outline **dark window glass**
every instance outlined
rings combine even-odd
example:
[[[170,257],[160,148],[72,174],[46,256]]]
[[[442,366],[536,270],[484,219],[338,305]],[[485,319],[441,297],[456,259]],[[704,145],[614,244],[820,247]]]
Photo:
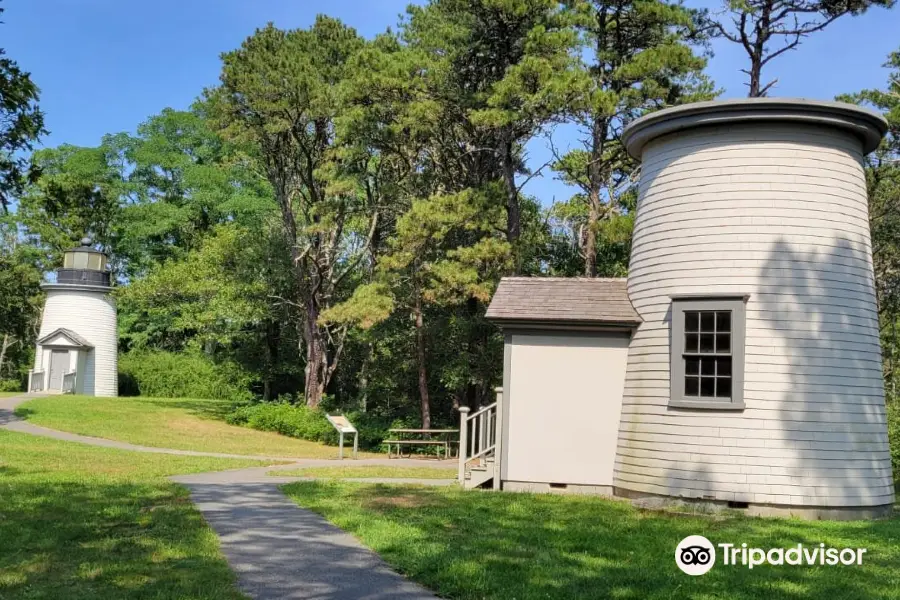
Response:
[[[685,312],[685,332],[695,332],[699,330],[699,312],[689,311],[691,312]]]
[[[685,379],[685,387],[684,396],[698,396],[699,390],[699,377],[686,376]]]
[[[685,363],[684,396],[693,398],[726,399],[731,397],[732,389],[732,339],[732,318],[731,311],[684,311],[684,358]]]
[[[716,380],[716,396],[720,398],[731,398],[731,377],[718,377]]]
[[[716,337],[716,353],[729,353],[731,350],[731,335],[727,334],[717,333],[715,337]]]
[[[699,336],[696,334],[685,334],[685,350],[683,350],[687,353],[698,353],[698,340]]]
[[[720,357],[716,359],[717,361],[717,375],[721,377],[722,376],[731,376],[732,370],[732,361],[731,357]]]
[[[698,375],[700,367],[700,358],[688,357],[685,364],[685,373],[688,375]]]
[[[725,311],[721,312],[716,312],[716,332],[731,332],[731,311]]]

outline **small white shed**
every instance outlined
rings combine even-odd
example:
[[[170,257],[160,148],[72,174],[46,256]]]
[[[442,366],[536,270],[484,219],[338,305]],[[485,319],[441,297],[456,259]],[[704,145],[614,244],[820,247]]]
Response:
[[[500,477],[503,489],[537,491],[562,490],[601,493],[612,493],[616,446],[631,331],[642,322],[628,299],[625,279],[569,278],[503,278],[486,316],[501,326],[505,335],[503,414]]]

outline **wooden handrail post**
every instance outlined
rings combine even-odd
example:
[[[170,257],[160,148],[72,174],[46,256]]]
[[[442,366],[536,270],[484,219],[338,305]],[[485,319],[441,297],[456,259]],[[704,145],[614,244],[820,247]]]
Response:
[[[495,447],[494,456],[494,468],[493,489],[498,491],[501,487],[501,480],[502,454],[503,450],[502,445],[503,421],[504,417],[503,408],[503,387],[495,387],[496,399],[495,434],[494,443]]]
[[[460,484],[464,484],[465,480],[465,471],[468,435],[468,415],[470,408],[466,406],[459,407],[460,417],[460,434],[458,458],[458,480]]]

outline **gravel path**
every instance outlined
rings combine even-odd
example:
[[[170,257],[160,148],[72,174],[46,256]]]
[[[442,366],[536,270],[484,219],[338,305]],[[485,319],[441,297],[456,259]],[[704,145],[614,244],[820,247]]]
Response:
[[[267,475],[269,472],[319,466],[409,466],[443,468],[456,465],[455,461],[430,461],[406,459],[365,459],[341,461],[334,459],[301,459],[286,457],[250,456],[148,447],[58,431],[33,425],[15,416],[13,411],[19,404],[44,394],[31,394],[0,399],[0,428],[67,441],[140,452],[228,458],[247,458],[289,463],[272,467],[259,467],[170,477],[189,488],[192,500],[220,538],[222,549],[232,569],[236,572],[242,591],[255,600],[436,600],[436,596],[393,571],[374,553],[349,534],[331,524],[320,516],[293,503],[279,489],[279,484],[311,478]],[[352,480],[359,482],[435,485],[451,485],[454,480],[365,478]]]

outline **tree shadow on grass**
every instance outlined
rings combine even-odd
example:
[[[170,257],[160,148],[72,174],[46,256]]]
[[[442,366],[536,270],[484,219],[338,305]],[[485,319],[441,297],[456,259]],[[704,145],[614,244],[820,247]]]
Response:
[[[132,400],[161,408],[170,408],[181,409],[192,415],[207,419],[223,421],[232,411],[236,403],[228,401],[205,399],[175,399],[149,398],[139,397]]]
[[[146,483],[108,483],[93,481],[41,481],[35,478],[0,477],[0,599],[53,599],[82,600],[102,598],[106,600],[148,598],[237,599],[242,597],[233,586],[234,579],[224,560],[218,556],[215,539],[181,487],[166,482]]]
[[[825,523],[734,517],[707,518],[638,511],[626,503],[585,497],[496,493],[304,482],[285,488],[300,504],[318,512],[352,532],[401,572],[448,598],[547,599],[598,598],[684,598],[789,599],[830,597],[843,599],[900,598],[895,581],[900,552],[895,540],[900,536],[900,521]],[[675,547],[686,535],[703,535],[713,542],[764,548],[805,546],[868,547],[864,566],[803,566],[729,567],[720,563],[703,577],[690,577],[680,572],[674,562]]]

